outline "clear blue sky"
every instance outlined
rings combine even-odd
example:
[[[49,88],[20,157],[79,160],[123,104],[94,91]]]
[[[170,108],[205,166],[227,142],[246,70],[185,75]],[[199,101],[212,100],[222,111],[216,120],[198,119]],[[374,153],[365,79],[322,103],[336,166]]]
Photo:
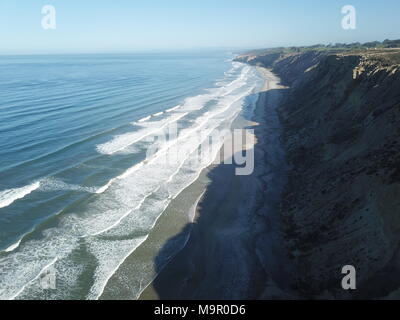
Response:
[[[349,42],[379,40],[400,38],[400,0],[394,0],[241,0],[45,0],[0,0],[0,54],[21,53],[126,52],[146,50],[166,50],[217,47],[254,48],[295,45],[309,45],[319,43]],[[354,5],[357,10],[357,30],[342,30],[341,25],[341,7],[348,4]],[[41,7],[47,4],[55,5],[57,16],[57,29],[44,31],[41,27]]]

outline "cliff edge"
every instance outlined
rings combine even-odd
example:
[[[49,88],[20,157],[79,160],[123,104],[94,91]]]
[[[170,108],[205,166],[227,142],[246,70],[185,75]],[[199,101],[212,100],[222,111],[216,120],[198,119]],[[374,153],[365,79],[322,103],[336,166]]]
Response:
[[[289,276],[291,289],[303,298],[368,299],[397,297],[400,286],[400,82],[400,48],[350,51],[308,50],[304,52],[285,52],[277,50],[239,56],[236,61],[267,67],[281,77],[283,83],[289,87],[289,91],[279,108],[279,117],[284,130],[281,138],[289,165],[288,178],[279,211],[283,224],[283,231],[290,259],[295,269]],[[353,265],[357,271],[357,290],[347,292],[341,288],[342,268],[346,265]]]

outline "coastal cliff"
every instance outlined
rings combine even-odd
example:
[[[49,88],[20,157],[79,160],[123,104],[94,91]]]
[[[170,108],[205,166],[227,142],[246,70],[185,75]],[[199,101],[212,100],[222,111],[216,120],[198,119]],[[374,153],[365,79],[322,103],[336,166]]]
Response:
[[[378,50],[342,51],[328,51],[308,50],[304,52],[282,52],[276,51],[238,56],[237,61],[269,68],[281,78],[288,91],[278,109],[280,121],[283,128],[281,140],[289,167],[287,174],[287,181],[278,211],[281,221],[289,263],[293,266],[286,276],[294,298],[334,298],[338,299],[379,298],[397,298],[400,285],[400,84],[400,49],[382,49]],[[357,271],[357,290],[347,292],[341,288],[342,268],[346,265],[353,265]]]

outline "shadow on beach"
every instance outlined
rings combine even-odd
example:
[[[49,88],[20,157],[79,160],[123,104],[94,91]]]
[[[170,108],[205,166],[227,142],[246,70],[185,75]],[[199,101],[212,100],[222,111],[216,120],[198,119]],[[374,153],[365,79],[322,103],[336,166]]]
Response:
[[[241,153],[255,151],[255,170],[251,175],[241,176],[235,174],[238,164],[222,164],[210,167],[207,176],[211,181],[197,207],[196,220],[184,227],[181,232],[167,241],[159,252],[154,261],[154,266],[157,277],[149,288],[143,292],[141,299],[232,299],[252,299],[274,297],[280,298],[282,294],[279,287],[285,287],[285,267],[279,223],[276,213],[280,195],[285,182],[285,170],[284,153],[280,147],[280,127],[274,104],[278,104],[278,99],[286,89],[272,89],[261,93],[253,119],[246,119],[245,113],[241,116],[247,121],[257,121],[241,127],[245,129],[254,129],[256,140],[253,150],[242,151]],[[183,241],[187,241],[183,249],[176,254],[171,255],[176,244]],[[281,282],[278,287],[273,279]],[[266,290],[271,294],[266,294]]]

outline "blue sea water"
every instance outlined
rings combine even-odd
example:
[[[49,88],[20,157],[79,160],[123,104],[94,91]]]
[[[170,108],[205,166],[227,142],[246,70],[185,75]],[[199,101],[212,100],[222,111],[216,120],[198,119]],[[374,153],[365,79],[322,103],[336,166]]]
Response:
[[[118,267],[147,237],[149,231],[170,201],[195,180],[200,172],[216,154],[211,150],[205,162],[195,164],[191,161],[202,142],[200,138],[204,132],[211,134],[218,129],[227,129],[237,113],[250,104],[247,97],[258,89],[262,81],[254,68],[230,61],[232,56],[224,52],[200,53],[169,53],[98,55],[0,56],[0,299],[54,298],[98,298],[107,282]],[[61,271],[57,281],[57,290],[43,292],[34,281],[51,267]],[[148,150],[154,143],[154,138],[172,125],[176,126],[178,134],[159,144],[154,156],[148,160]],[[172,164],[164,162],[162,155],[174,146],[179,145],[180,160]],[[223,136],[217,136],[217,147],[222,144]]]

